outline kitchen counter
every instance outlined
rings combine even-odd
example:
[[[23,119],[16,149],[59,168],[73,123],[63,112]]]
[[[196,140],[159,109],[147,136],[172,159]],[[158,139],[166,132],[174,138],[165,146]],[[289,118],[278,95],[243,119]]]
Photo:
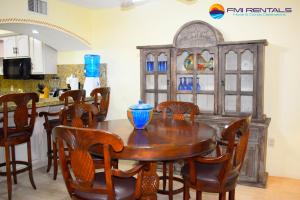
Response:
[[[51,106],[63,105],[65,103],[62,101],[60,101],[58,97],[51,97],[49,98],[39,98],[39,102],[37,102],[36,106],[38,107],[36,108]],[[9,111],[13,111],[15,109],[15,105],[11,103],[10,105],[9,103]],[[84,100],[88,101],[92,101],[93,99],[92,97],[88,97]],[[3,108],[3,107],[1,105],[0,110],[1,113]]]
[[[47,136],[46,132],[44,128],[44,124],[45,120],[44,117],[39,117],[37,116],[35,121],[34,130],[31,139],[31,147],[33,167],[34,169],[46,166],[47,164]],[[42,112],[56,112],[60,111],[63,106],[64,102],[59,101],[58,97],[54,98],[40,98],[37,104],[37,113]],[[16,146],[16,151],[17,159],[27,161],[27,148],[25,144],[21,144]],[[4,162],[5,160],[4,148],[0,148],[0,162]],[[9,125],[14,123],[14,116],[11,114],[14,112],[9,112],[9,117],[8,121]],[[9,105],[9,111],[13,111],[16,106],[12,104],[13,105]],[[0,106],[0,119],[3,115],[2,110],[2,106]],[[92,97],[87,97],[86,99],[89,103],[92,101]],[[0,121],[0,127],[3,125]],[[0,182],[4,179],[0,178]]]

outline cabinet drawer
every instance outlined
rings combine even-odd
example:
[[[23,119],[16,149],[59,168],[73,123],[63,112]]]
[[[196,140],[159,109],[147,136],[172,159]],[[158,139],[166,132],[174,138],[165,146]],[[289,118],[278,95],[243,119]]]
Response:
[[[258,143],[259,137],[259,129],[257,128],[250,128],[249,142],[250,141]]]
[[[240,174],[239,181],[253,182],[257,182],[258,181],[258,177],[259,155],[259,145],[254,143],[249,142],[246,154],[241,172]]]

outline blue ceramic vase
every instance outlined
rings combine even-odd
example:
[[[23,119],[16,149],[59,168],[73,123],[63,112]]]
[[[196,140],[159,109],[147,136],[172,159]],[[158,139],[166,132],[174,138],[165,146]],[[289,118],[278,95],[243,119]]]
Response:
[[[128,110],[127,111],[127,116],[129,120],[136,130],[137,129],[144,129],[149,122],[151,121],[153,113],[153,106],[149,104],[145,104],[140,100],[138,104],[136,105],[130,106]]]

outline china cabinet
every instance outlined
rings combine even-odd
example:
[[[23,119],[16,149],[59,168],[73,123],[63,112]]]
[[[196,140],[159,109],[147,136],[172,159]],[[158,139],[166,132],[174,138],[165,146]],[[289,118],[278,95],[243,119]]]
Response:
[[[171,45],[137,46],[140,51],[141,72],[140,76],[141,84],[141,99],[146,102],[155,106],[162,101],[173,100],[192,102],[199,106],[201,114],[197,120],[205,121],[215,127],[220,131],[229,123],[240,116],[252,114],[251,130],[247,153],[240,178],[241,183],[265,187],[267,178],[266,165],[267,131],[270,122],[270,118],[266,117],[263,110],[264,80],[264,53],[267,40],[258,40],[231,42],[225,42],[221,32],[206,22],[200,21],[193,21],[183,25],[176,34]]]

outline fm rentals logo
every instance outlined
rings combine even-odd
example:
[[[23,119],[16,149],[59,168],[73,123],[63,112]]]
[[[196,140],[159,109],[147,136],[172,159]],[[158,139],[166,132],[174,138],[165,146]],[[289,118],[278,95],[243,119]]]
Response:
[[[291,13],[292,13],[292,8],[286,7],[286,8],[266,7],[262,8],[258,7],[236,8],[231,7],[224,9],[223,5],[216,3],[218,4],[214,4],[210,7],[209,12],[212,18],[217,19],[221,19],[224,15],[226,10],[226,15],[229,14],[233,15],[234,16],[286,16]]]
[[[214,4],[210,7],[209,12],[212,18],[217,19],[221,19],[224,15],[224,7],[220,4]]]

